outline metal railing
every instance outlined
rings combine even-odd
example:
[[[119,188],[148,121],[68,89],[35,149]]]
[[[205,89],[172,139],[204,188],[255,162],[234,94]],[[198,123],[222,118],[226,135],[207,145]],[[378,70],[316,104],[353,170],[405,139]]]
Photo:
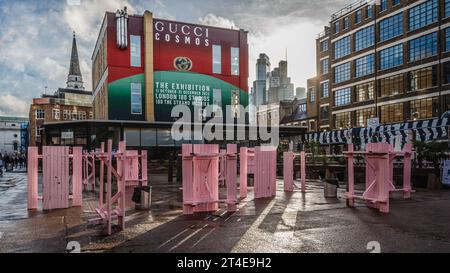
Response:
[[[359,0],[343,8],[337,12],[333,14],[332,13],[331,19],[332,21],[340,17],[345,14],[350,12],[363,6],[367,4],[372,4],[376,2],[378,0]]]

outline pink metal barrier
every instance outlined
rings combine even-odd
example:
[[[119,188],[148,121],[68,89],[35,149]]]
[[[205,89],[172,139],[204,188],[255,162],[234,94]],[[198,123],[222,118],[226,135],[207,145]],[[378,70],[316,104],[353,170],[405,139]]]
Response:
[[[272,147],[255,147],[254,170],[254,174],[255,178],[254,185],[254,197],[255,199],[272,197],[276,195],[276,174],[277,156],[277,152],[276,148]]]
[[[83,183],[84,189],[85,191],[89,191],[89,186],[94,193],[95,190],[95,180],[96,176],[95,169],[95,153],[91,153],[85,152],[83,155]]]
[[[219,203],[226,203],[228,207],[228,211],[236,211],[237,207],[236,186],[237,164],[237,146],[232,144],[228,145],[226,153],[219,153],[219,145],[196,145],[184,144],[182,147],[183,191],[183,214],[192,214],[196,212],[206,212],[217,211],[219,208]],[[224,178],[225,184],[227,188],[227,196],[226,200],[219,200],[219,161],[225,161],[223,172],[225,173]]]
[[[254,166],[255,162],[254,159],[255,155],[254,148],[241,147],[240,150],[240,198],[244,200],[247,196],[248,192],[248,174],[254,174]]]
[[[352,144],[348,144],[348,151],[343,153],[347,156],[348,172],[348,191],[346,195],[349,207],[353,207],[355,200],[363,200],[370,207],[378,209],[380,212],[389,213],[389,201],[391,192],[402,192],[405,199],[411,197],[411,168],[412,148],[412,144],[406,144],[402,152],[396,152],[391,145],[384,143],[371,143],[366,146],[366,152],[355,152]],[[366,189],[362,196],[355,195],[354,190],[354,159],[355,155],[364,155],[366,164]],[[403,157],[404,164],[403,173],[403,188],[397,190],[393,182],[393,162],[396,157]]]
[[[294,192],[295,185],[294,180],[294,161],[296,157],[300,157],[300,163],[301,185],[301,192],[306,193],[306,155],[304,151],[300,152],[301,153],[285,152],[283,155],[283,167],[284,189],[285,192]]]
[[[82,206],[82,149],[74,146],[72,154],[70,154],[70,147],[51,146],[51,147],[44,146],[42,155],[38,155],[38,147],[29,147],[28,152],[28,209],[33,210],[38,209],[38,200],[42,200],[42,206],[43,210],[63,209],[72,206]],[[42,196],[38,196],[38,165],[40,158],[42,161]],[[70,174],[70,159],[72,162],[72,171]],[[72,183],[70,184],[70,177],[72,177]]]

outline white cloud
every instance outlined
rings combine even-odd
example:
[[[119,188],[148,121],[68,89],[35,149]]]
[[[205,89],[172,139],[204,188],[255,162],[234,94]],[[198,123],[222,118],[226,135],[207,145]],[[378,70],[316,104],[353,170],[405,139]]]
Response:
[[[18,97],[12,95],[8,93],[4,93],[0,92],[0,115],[8,115],[27,116],[29,109],[30,102],[25,101],[22,99]]]
[[[216,27],[229,28],[234,29],[238,29],[238,28],[235,23],[231,20],[220,16],[216,16],[215,14],[210,13],[205,16],[198,19],[198,21],[202,24]]]

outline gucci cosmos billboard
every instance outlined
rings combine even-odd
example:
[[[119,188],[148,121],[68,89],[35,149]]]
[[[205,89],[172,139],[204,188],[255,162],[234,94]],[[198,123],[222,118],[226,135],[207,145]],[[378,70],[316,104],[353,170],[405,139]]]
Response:
[[[171,117],[172,108],[178,105],[188,105],[192,111],[199,106],[216,105],[221,106],[224,110],[229,105],[233,106],[238,105],[248,106],[248,54],[247,31],[227,29],[158,19],[154,19],[151,13],[147,12],[142,16],[131,16],[122,11],[115,13],[107,13],[104,25],[107,42],[107,89],[108,119],[113,120],[132,120],[173,122],[175,119]],[[94,52],[94,67],[96,52]],[[98,87],[102,82],[98,81]],[[103,36],[101,32],[99,39]],[[94,89],[96,85],[94,80]]]

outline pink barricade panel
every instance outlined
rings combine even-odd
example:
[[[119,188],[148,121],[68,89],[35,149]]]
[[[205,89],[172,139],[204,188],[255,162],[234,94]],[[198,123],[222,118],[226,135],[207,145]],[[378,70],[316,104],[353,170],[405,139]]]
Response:
[[[248,187],[248,182],[247,178],[248,174],[248,157],[247,152],[248,154],[248,148],[244,147],[241,147],[240,150],[240,198],[243,199],[247,197]]]
[[[83,161],[82,148],[80,147],[74,147],[73,149],[72,168],[72,206],[82,206],[82,184],[83,186],[82,177],[82,159]]]
[[[227,197],[228,211],[233,212],[237,210],[237,144],[227,144],[226,167],[226,175]]]
[[[69,147],[55,147],[43,147],[43,209],[47,210],[69,208]]]
[[[194,145],[194,154],[195,155],[193,162],[193,183],[194,187],[193,198],[193,203],[196,204],[194,211],[196,212],[217,211],[219,207],[218,201],[219,201],[218,183],[219,161],[219,146],[217,145],[203,144],[205,145]]]
[[[283,169],[284,187],[284,191],[287,192],[293,192],[294,190],[294,179],[293,181],[294,173],[294,157],[295,159],[293,152],[284,152],[283,155]]]
[[[271,197],[276,195],[276,149],[272,147],[256,147],[255,150],[255,174],[254,191],[255,199]]]
[[[28,209],[30,210],[34,210],[38,209],[38,148],[36,147],[29,147],[28,150],[27,161],[28,161],[27,165],[28,179]]]

